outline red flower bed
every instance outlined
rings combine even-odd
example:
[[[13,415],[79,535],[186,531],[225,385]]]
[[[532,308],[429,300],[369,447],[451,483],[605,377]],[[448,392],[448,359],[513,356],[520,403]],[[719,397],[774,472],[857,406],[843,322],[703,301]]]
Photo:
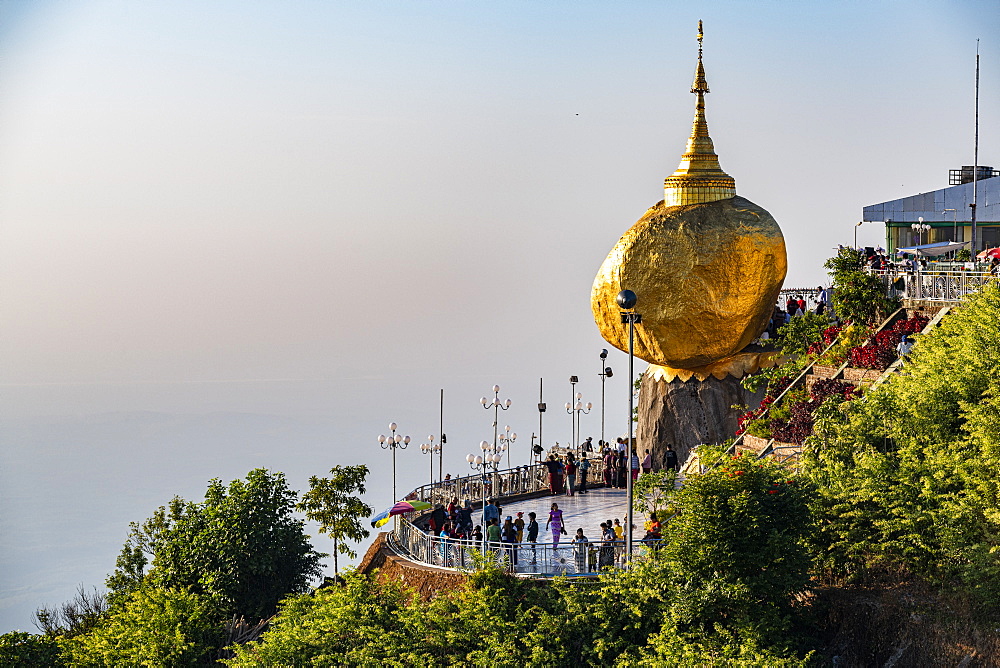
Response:
[[[837,402],[855,399],[857,389],[854,385],[837,380],[827,379],[817,380],[812,387],[809,399],[797,402],[792,406],[790,419],[786,422],[775,420],[771,422],[771,434],[777,441],[801,445],[808,436],[812,434],[814,423],[812,415],[815,410],[828,399],[832,398]]]
[[[897,321],[890,329],[877,333],[869,343],[850,349],[848,358],[852,367],[859,368],[884,370],[896,360],[897,356],[896,347],[903,334],[919,332],[927,325],[928,318],[921,316],[915,316],[906,320]]]
[[[822,340],[825,347],[831,345],[843,329],[842,327],[831,326],[822,332]]]

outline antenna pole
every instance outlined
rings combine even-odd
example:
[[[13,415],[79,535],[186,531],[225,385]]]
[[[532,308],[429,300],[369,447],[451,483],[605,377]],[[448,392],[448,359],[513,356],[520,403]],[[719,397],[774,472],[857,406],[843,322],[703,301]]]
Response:
[[[975,125],[973,183],[973,200],[970,205],[971,211],[972,247],[972,260],[975,261],[978,250],[976,238],[977,228],[977,219],[978,173],[979,169],[978,162],[979,118],[980,57],[979,54],[979,39],[977,39],[976,64],[975,93]]]

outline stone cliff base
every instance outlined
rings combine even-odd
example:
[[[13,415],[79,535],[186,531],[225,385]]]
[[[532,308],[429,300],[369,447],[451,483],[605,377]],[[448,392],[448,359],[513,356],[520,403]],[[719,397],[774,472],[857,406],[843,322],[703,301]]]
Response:
[[[730,376],[720,380],[712,376],[700,381],[693,377],[687,381],[658,379],[648,371],[643,377],[638,406],[637,447],[641,459],[648,448],[652,452],[654,469],[662,469],[665,465],[664,452],[667,444],[671,444],[682,464],[696,445],[721,443],[735,435],[741,410],[732,406],[758,407],[764,393],[750,393],[742,387],[739,380]]]

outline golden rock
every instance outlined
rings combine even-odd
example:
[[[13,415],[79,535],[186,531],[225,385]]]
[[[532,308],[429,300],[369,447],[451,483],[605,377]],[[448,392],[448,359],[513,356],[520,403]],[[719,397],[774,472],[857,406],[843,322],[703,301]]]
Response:
[[[779,227],[768,212],[740,196],[694,205],[666,207],[662,201],[650,209],[618,242],[600,268],[592,288],[592,310],[601,334],[612,346],[628,351],[628,327],[622,323],[615,297],[622,289],[630,289],[639,297],[636,311],[642,314],[642,324],[636,327],[635,355],[655,365],[684,369],[703,367],[740,352],[766,328],[787,269],[784,240]]]
[[[600,268],[592,288],[592,311],[602,335],[612,346],[628,351],[628,326],[623,324],[615,298],[623,288],[636,292],[642,323],[636,326],[635,355],[653,364],[665,367],[664,375],[686,379],[743,375],[769,363],[752,355],[731,359],[765,330],[787,270],[784,239],[776,222],[767,211],[736,194],[735,179],[722,170],[708,130],[704,101],[709,88],[702,59],[703,25],[699,22],[699,52],[692,92],[697,96],[692,130],[677,170],[664,180],[664,198],[623,235]]]

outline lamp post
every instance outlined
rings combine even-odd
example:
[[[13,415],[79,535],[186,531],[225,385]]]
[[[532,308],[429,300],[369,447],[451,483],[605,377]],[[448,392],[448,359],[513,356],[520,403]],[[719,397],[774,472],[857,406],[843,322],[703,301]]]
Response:
[[[486,397],[482,397],[480,401],[484,409],[493,408],[494,412],[493,427],[494,431],[493,446],[496,451],[498,434],[497,430],[498,424],[498,413],[501,409],[507,411],[510,407],[512,402],[509,398],[502,402],[499,399],[500,385],[495,385],[491,388],[495,395],[492,401]]]
[[[612,377],[613,373],[611,368],[605,366],[608,353],[608,349],[603,349],[599,355],[601,362],[602,372],[598,374],[601,379],[601,447],[603,447],[605,440],[605,383],[606,379]]]
[[[508,470],[510,467],[510,452],[517,437],[517,433],[511,432],[510,425],[505,425],[504,433],[499,435],[499,442],[503,450],[507,450],[507,458]]]
[[[578,376],[572,375],[568,378],[571,385],[571,402],[565,403],[566,411],[571,417],[571,437],[569,443],[569,448],[575,448],[576,438],[575,428],[576,422],[573,413],[573,406],[577,399],[576,394],[575,386],[579,381]]]
[[[854,246],[853,246],[856,250],[858,247],[857,238],[857,234],[858,228],[862,225],[864,221],[860,221],[855,224],[854,229]]]
[[[921,241],[922,233],[931,229],[931,226],[923,223],[923,217],[918,217],[918,223],[911,224],[911,229],[913,229],[917,236],[917,245],[921,245]]]
[[[634,311],[637,301],[637,295],[632,290],[623,290],[616,296],[616,301],[619,307],[625,309],[620,312],[622,324],[629,324],[629,381],[628,385],[629,399],[628,415],[627,468],[628,472],[626,476],[628,503],[627,523],[625,528],[626,550],[626,567],[631,568],[633,538],[632,537],[634,521],[633,514],[633,481],[631,473],[633,450],[633,413],[634,395],[632,385],[634,374],[634,328],[636,324],[641,324],[641,314]]]
[[[566,403],[567,412],[571,414],[571,419],[573,422],[574,435],[572,443],[572,447],[576,452],[578,458],[580,454],[579,448],[580,432],[580,413],[589,414],[593,406],[592,402],[582,403],[582,393],[577,392],[574,396],[575,404]]]
[[[421,444],[420,449],[422,454],[426,454],[430,455],[430,485],[433,486],[434,478],[433,474],[434,462],[434,453],[441,453],[442,447],[440,443],[435,444],[435,435],[428,435],[428,442]]]
[[[539,451],[535,454],[539,454],[539,461],[541,461],[542,441],[543,416],[547,408],[546,404],[543,399],[543,379],[540,377],[539,390],[539,400],[537,407],[539,414],[539,420],[538,443]],[[531,449],[534,453],[534,448]]]
[[[472,469],[478,471],[481,475],[482,505],[482,515],[481,523],[483,540],[482,541],[482,554],[486,555],[486,529],[485,510],[487,497],[486,492],[486,488],[487,472],[492,463],[494,465],[501,460],[500,454],[485,454],[483,455],[476,455],[468,454],[466,458]]]
[[[388,437],[383,434],[379,435],[378,442],[383,449],[391,450],[392,454],[393,470],[393,504],[398,500],[396,494],[396,449],[405,449],[410,442],[411,439],[409,435],[403,436],[396,433],[397,425],[394,421],[389,424],[390,434]]]

